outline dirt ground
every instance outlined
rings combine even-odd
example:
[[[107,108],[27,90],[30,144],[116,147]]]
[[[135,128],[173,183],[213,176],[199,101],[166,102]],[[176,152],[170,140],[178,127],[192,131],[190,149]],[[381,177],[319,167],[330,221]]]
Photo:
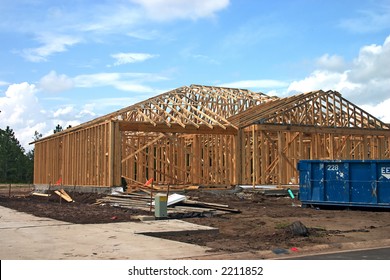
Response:
[[[301,208],[298,200],[293,200],[289,197],[266,196],[257,191],[250,190],[236,193],[229,191],[188,191],[183,194],[200,201],[224,204],[242,211],[238,213],[232,213],[209,217],[188,218],[182,219],[193,223],[215,227],[219,229],[219,233],[176,234],[172,236],[164,236],[164,238],[211,247],[211,252],[242,252],[262,250],[272,250],[298,248],[321,244],[336,244],[345,242],[370,241],[390,238],[390,210],[360,209],[333,209]],[[48,198],[28,195],[17,195],[9,197],[6,193],[0,194],[0,205],[42,217],[46,217],[78,224],[95,223],[110,223],[130,221],[137,222],[133,215],[152,215],[146,211],[119,208],[106,205],[93,205],[101,195],[81,193],[69,193],[76,202],[68,203],[54,195]],[[303,235],[298,235],[293,232],[290,225],[299,220],[309,231]]]

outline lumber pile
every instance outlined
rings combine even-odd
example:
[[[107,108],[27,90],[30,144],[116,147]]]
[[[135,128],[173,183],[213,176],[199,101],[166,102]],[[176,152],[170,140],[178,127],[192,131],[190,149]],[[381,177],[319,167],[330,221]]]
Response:
[[[95,204],[99,205],[103,205],[107,204],[115,207],[119,207],[126,208],[142,210],[146,211],[150,211],[152,209],[148,205],[151,201],[152,200],[150,196],[146,194],[139,192],[141,193],[121,194],[111,194],[97,200]]]
[[[209,216],[220,215],[230,213],[238,213],[241,212],[237,209],[232,208],[227,205],[214,203],[191,200],[185,196],[174,193],[168,196],[168,216],[175,218]],[[121,193],[111,194],[97,200],[95,204],[100,205],[110,205],[116,207],[134,209],[153,212],[154,206],[154,195],[140,191],[136,193],[135,192],[129,193]]]

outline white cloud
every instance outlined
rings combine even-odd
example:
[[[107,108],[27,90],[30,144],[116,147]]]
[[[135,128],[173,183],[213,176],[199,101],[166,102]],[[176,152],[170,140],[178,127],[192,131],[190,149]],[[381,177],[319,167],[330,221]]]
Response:
[[[358,16],[344,19],[340,23],[340,27],[355,33],[369,33],[378,32],[390,28],[390,4],[385,5],[379,5],[379,10],[362,10],[358,11]]]
[[[195,47],[193,44],[192,46],[184,48],[180,51],[180,54],[183,58],[188,59],[192,59],[201,62],[209,64],[213,64],[216,65],[220,64],[218,61],[211,57],[203,54],[196,53]]]
[[[211,17],[215,16],[215,13],[221,10],[226,8],[229,4],[229,0],[131,0],[131,2],[138,4],[145,10],[146,14],[150,19],[158,21],[167,21],[177,19],[190,19],[194,20],[200,18],[207,17]]]
[[[342,56],[325,54],[318,59],[317,60],[317,65],[322,69],[324,69],[336,71],[341,71],[345,70],[346,64]]]
[[[81,122],[76,120],[67,120],[62,118],[60,119],[52,119],[51,122],[51,128],[52,128],[48,133],[44,135],[45,137],[51,135],[53,132],[56,126],[59,125],[61,126],[63,130],[67,129],[69,126],[73,127],[78,125],[82,123]]]
[[[220,42],[221,47],[225,52],[228,51],[230,56],[239,56],[243,51],[249,47],[254,47],[258,48],[259,45],[263,45],[266,42],[271,42],[279,38],[288,37],[289,27],[283,24],[271,13],[267,16],[261,16],[248,19],[236,25],[231,25],[229,32]]]
[[[346,98],[358,105],[361,106],[374,115],[379,117],[385,121],[390,121],[390,110],[388,110],[390,103],[389,93],[390,87],[390,36],[388,36],[382,45],[371,45],[362,47],[358,55],[352,62],[348,64],[348,69],[342,71],[338,71],[344,63],[339,63],[343,60],[337,56],[324,55],[318,61],[323,62],[318,65],[323,67],[316,70],[307,77],[301,80],[292,82],[286,91],[291,93],[298,92],[304,92],[322,89],[323,90],[334,90],[338,91]]]
[[[67,76],[63,74],[59,75],[54,71],[52,71],[40,79],[39,85],[42,90],[46,92],[55,93],[62,92],[72,88],[74,85],[72,79]]]
[[[62,108],[57,109],[53,114],[53,117],[58,118],[58,117],[68,115],[74,111],[74,107],[69,105],[70,106],[66,106]]]
[[[80,119],[91,118],[96,116],[96,112],[95,114],[92,110],[96,107],[92,105],[94,104],[87,104],[87,106],[83,106],[85,107],[76,115],[76,118]],[[91,109],[88,109],[89,108]]]
[[[325,70],[315,70],[310,76],[303,79],[299,81],[295,81],[290,84],[287,91],[292,92],[307,92],[320,89],[325,90],[334,90],[342,92],[346,90],[354,90],[360,87],[359,85],[351,82],[348,79],[348,71],[342,72],[344,73],[333,72]]]
[[[98,5],[90,7],[91,13],[91,18],[87,20],[83,19],[83,15],[86,11],[79,11],[79,18],[78,22],[80,22],[77,27],[77,29],[83,32],[94,33],[94,32],[103,33],[125,33],[130,32],[136,26],[145,21],[145,17],[142,13],[139,8],[136,8],[132,5],[118,3],[114,4],[111,0],[108,5]]]
[[[301,80],[292,82],[287,91],[298,91],[302,92],[320,89],[326,90],[330,89],[340,91],[346,98],[351,98],[353,102],[361,104],[378,104],[388,98],[390,83],[390,35],[382,45],[375,45],[363,46],[358,55],[349,65],[349,69],[342,71],[331,70],[332,67],[324,67],[315,71],[309,76]],[[342,59],[338,58],[334,60],[337,64]],[[324,56],[318,60],[323,60],[330,57]]]
[[[390,35],[385,41],[383,45],[374,45],[366,46],[362,47],[359,53],[359,56],[354,60],[353,64],[354,64],[349,77],[352,81],[362,82],[363,83],[375,80],[389,79],[390,75]]]
[[[216,13],[229,6],[229,0],[122,0],[120,1],[77,1],[77,5],[71,1],[60,5],[52,4],[48,5],[47,1],[27,1],[23,6],[17,0],[12,3],[10,9],[5,8],[0,26],[1,30],[17,32],[27,39],[31,36],[35,37],[34,45],[29,44],[25,46],[23,50],[15,50],[27,60],[33,62],[43,62],[48,60],[50,56],[67,51],[73,46],[84,41],[106,42],[108,34],[117,34],[131,36],[136,38],[149,40],[157,37],[166,39],[168,34],[160,35],[159,27],[150,29],[150,21],[170,21],[180,19],[186,20],[214,17]]]
[[[220,86],[224,87],[241,88],[250,89],[254,88],[258,89],[263,88],[283,88],[288,86],[288,83],[282,81],[265,79],[267,80],[247,80],[239,81],[228,83],[221,84]]]
[[[53,54],[67,51],[67,48],[72,46],[82,41],[77,37],[67,35],[49,34],[41,34],[37,39],[42,45],[41,47],[35,48],[24,49],[22,52],[22,56],[29,61],[34,62],[40,62],[47,61],[47,58]]]
[[[58,74],[54,71],[52,71],[40,79],[39,85],[39,89],[45,92],[56,93],[68,90],[72,88],[85,88],[108,87],[113,87],[122,91],[128,91],[140,93],[156,93],[162,91],[145,85],[145,83],[167,80],[167,78],[158,74],[142,73],[129,73],[107,72],[92,74],[79,75],[75,77],[69,77],[62,74]],[[45,100],[67,101],[67,99],[62,97],[46,97]]]
[[[39,90],[36,85],[25,82],[22,83],[9,85],[4,95],[0,93],[0,127],[4,128],[8,126],[14,130],[16,137],[24,148],[28,151],[34,147],[29,145],[33,140],[34,133],[37,131],[45,136],[52,134],[54,129],[57,124],[61,125],[65,128],[70,125],[74,126],[88,120],[95,115],[92,111],[87,112],[82,108],[78,108],[73,105],[66,105],[54,110],[46,110],[42,108],[42,105],[38,97]]]
[[[116,81],[120,80],[120,76],[122,76],[118,73],[98,73],[96,74],[91,74],[79,75],[74,78],[73,79],[74,82],[76,87],[87,88],[105,86],[114,84]]]
[[[133,30],[129,32],[127,32],[127,36],[142,40],[153,40],[153,39],[161,37],[158,31],[156,30],[149,30],[138,28],[137,30]],[[166,38],[167,35],[163,36]]]
[[[366,110],[366,111],[380,119],[386,123],[390,123],[390,115],[389,111],[390,105],[390,98],[383,101],[376,105],[371,105],[367,104],[365,105],[361,105],[362,109]]]
[[[0,97],[1,119],[1,123],[3,127],[6,123],[10,125],[17,125],[23,122],[25,114],[30,114],[34,110],[34,106],[38,103],[37,99],[35,95],[37,90],[35,85],[31,85],[27,83],[23,83],[19,84],[13,84],[9,86],[5,93],[5,97]],[[33,106],[31,111],[30,106]]]
[[[166,78],[156,74],[140,73],[98,73],[96,74],[82,75],[76,76],[73,80],[76,87],[89,88],[95,87],[112,86],[119,90],[125,91],[129,91],[141,93],[155,93],[160,91],[148,86],[143,85],[144,82],[153,82],[157,81],[166,80]]]
[[[29,149],[28,143],[32,141],[35,130],[41,129],[45,127],[44,122],[39,121],[41,114],[40,111],[40,105],[36,96],[37,91],[38,91],[35,85],[24,82],[24,83],[10,85],[6,91],[4,97],[0,97],[0,106],[1,110],[0,117],[0,127],[4,128],[8,126],[13,129],[18,140],[25,149]],[[38,121],[32,121],[37,119]]]
[[[72,88],[85,88],[108,87],[113,87],[116,89],[123,91],[128,91],[142,93],[152,93],[161,92],[161,90],[155,89],[149,86],[145,85],[145,83],[167,80],[167,78],[159,74],[147,73],[131,73],[107,72],[92,74],[84,74],[73,77],[69,77],[63,74],[58,74],[54,71],[52,71],[40,79],[39,86],[40,90],[51,93],[65,91]],[[45,100],[67,101],[67,99],[60,97],[44,97]]]
[[[4,81],[0,81],[0,86],[5,86],[9,84],[10,83],[8,83]]]
[[[213,64],[217,65],[220,64],[218,61],[208,56],[200,54],[196,54],[192,55],[193,58],[202,62],[207,62],[205,63]]]
[[[86,113],[90,112],[94,110],[105,110],[109,107],[122,108],[129,106],[143,100],[141,95],[136,97],[119,97],[105,98],[101,98],[93,100],[93,103],[86,104],[84,111]]]
[[[88,18],[85,15],[85,10],[77,12],[75,16],[80,23],[76,26],[78,31],[89,33],[101,34],[120,33],[140,39],[147,40],[160,36],[156,30],[150,31],[149,29],[143,30],[143,25],[151,21],[161,21],[185,20],[187,19],[194,20],[202,18],[210,18],[214,17],[216,13],[226,8],[229,4],[229,0],[129,0],[125,1],[118,1],[114,3],[94,5],[89,8]]]
[[[113,54],[110,56],[117,60],[116,61],[114,64],[114,66],[115,66],[132,63],[141,62],[152,58],[156,56],[156,55],[149,54],[145,53],[116,53],[118,54]]]

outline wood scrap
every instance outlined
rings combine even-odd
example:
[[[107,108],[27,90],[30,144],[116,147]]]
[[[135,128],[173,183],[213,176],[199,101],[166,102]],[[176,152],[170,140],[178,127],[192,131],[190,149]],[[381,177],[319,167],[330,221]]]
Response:
[[[100,205],[108,204],[114,207],[119,207],[123,208],[136,209],[147,211],[149,211],[151,207],[147,204],[150,202],[150,198],[149,194],[141,193],[143,192],[139,192],[137,193],[129,193],[111,194],[99,199],[97,199],[95,204]]]
[[[37,196],[48,197],[52,195],[50,194],[40,193],[34,192],[33,191],[32,195]]]
[[[192,212],[197,212],[204,213],[209,212],[215,214],[223,214],[230,213],[227,211],[220,210],[209,208],[198,207],[184,206],[175,206],[174,209],[179,211]]]
[[[181,203],[188,205],[194,205],[200,207],[210,208],[234,213],[240,213],[241,211],[237,209],[233,208],[231,208],[227,205],[213,203],[203,202],[191,200],[187,200]]]
[[[199,188],[199,186],[189,186],[184,189],[188,190],[198,190]]]
[[[179,195],[174,193],[169,196],[175,198],[180,198],[171,205],[168,205],[168,213],[177,212],[188,213],[192,211],[195,216],[198,215],[208,216],[209,215],[219,215],[229,213],[240,213],[240,210],[233,208],[229,207],[229,205],[198,201],[196,200],[189,200],[183,195]],[[139,192],[112,194],[106,196],[97,200],[95,204],[108,204],[117,207],[145,210],[150,211],[151,203],[151,198],[149,194],[141,192],[139,189]]]
[[[73,200],[69,197],[61,193],[61,192],[57,190],[53,191],[59,196],[68,202],[73,202]]]
[[[63,189],[60,189],[60,192],[70,200],[72,201],[70,202],[74,202],[74,201],[70,195]]]

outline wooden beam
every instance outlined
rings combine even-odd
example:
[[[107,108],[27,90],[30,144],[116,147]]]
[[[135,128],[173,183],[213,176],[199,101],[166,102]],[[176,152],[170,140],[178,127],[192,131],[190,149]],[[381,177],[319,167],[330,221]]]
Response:
[[[121,131],[147,132],[175,133],[192,134],[217,134],[234,135],[238,132],[235,128],[228,126],[224,129],[220,127],[215,127],[211,128],[203,124],[199,124],[197,128],[196,126],[189,124],[188,123],[184,129],[181,125],[172,123],[170,127],[167,127],[165,123],[156,123],[156,126],[153,125],[147,122],[135,122],[121,121],[117,121],[119,125]]]
[[[256,124],[256,130],[271,131],[289,131],[309,133],[317,133],[315,134],[328,133],[342,135],[370,135],[383,136],[390,137],[390,130],[386,129],[372,129],[364,128],[366,129],[356,128],[339,128],[327,127],[309,126],[289,125],[267,124]],[[247,132],[251,132],[251,128],[245,128],[244,130]]]
[[[189,103],[183,99],[181,99],[183,103],[187,106],[191,107],[194,112],[191,113],[193,114],[197,113],[203,116],[213,122],[217,125],[224,129],[226,129],[226,126],[222,124],[214,118],[213,118],[199,109],[194,106],[195,102],[191,103]]]
[[[145,114],[142,112],[141,108],[138,108],[137,113],[141,115],[142,116],[147,120],[153,125],[155,126],[157,124]]]
[[[160,134],[158,137],[144,145],[144,146],[141,147],[131,154],[127,156],[123,159],[122,158],[122,163],[124,162],[138,153],[151,145],[155,143],[162,138],[166,136],[164,134]]]

